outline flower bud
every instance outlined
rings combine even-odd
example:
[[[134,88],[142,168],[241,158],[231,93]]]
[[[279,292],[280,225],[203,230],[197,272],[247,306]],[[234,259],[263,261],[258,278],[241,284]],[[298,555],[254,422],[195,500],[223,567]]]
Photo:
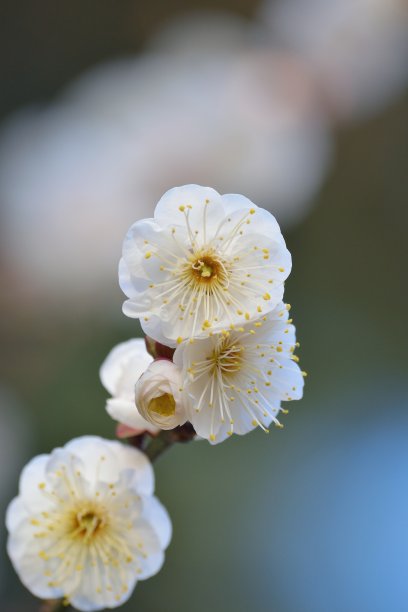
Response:
[[[135,387],[135,400],[136,406],[140,414],[144,419],[158,427],[167,430],[172,429],[182,424],[186,421],[186,413],[181,390],[181,378],[180,371],[174,363],[166,359],[160,359],[151,363],[139,379]]]

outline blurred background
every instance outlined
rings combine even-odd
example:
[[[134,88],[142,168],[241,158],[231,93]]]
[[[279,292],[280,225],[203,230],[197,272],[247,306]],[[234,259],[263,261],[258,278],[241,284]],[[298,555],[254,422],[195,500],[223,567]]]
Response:
[[[99,366],[113,344],[140,334],[138,323],[121,315],[122,296],[116,277],[123,236],[131,222],[150,214],[162,193],[172,186],[193,182],[211,185],[221,192],[241,192],[274,213],[282,227],[295,263],[285,291],[299,332],[301,365],[309,372],[304,400],[291,404],[284,431],[256,432],[213,448],[204,442],[175,448],[156,463],[157,493],[171,513],[175,533],[161,574],[137,586],[133,599],[122,610],[193,612],[406,612],[408,608],[408,444],[406,318],[407,308],[408,4],[403,0],[180,0],[71,2],[46,0],[40,3],[1,3],[0,200],[0,504],[2,513],[17,490],[18,473],[29,458],[87,432],[112,438],[115,426],[104,410],[106,394],[99,381]],[[24,591],[3,552],[0,557],[0,609],[9,612],[35,612],[39,603]]]

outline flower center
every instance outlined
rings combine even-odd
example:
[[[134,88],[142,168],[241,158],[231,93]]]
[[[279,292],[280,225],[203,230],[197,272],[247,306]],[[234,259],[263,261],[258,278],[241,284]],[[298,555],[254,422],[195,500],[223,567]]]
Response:
[[[216,262],[210,258],[203,258],[203,260],[199,259],[194,263],[192,264],[192,268],[198,277],[202,279],[208,278],[209,280],[215,273],[214,271],[216,266]]]
[[[214,369],[218,369],[224,376],[227,375],[233,374],[241,369],[243,358],[243,347],[238,344],[227,344],[224,340],[221,345],[216,349],[214,350],[212,358]]]
[[[165,417],[166,417],[175,415],[175,410],[176,404],[173,395],[166,393],[149,401],[148,410]]]
[[[192,281],[193,285],[197,289],[204,287],[206,291],[212,293],[215,289],[217,285],[227,286],[228,282],[228,273],[225,261],[212,249],[202,250],[191,255],[187,264],[184,265],[183,276],[188,280]]]
[[[73,527],[70,535],[74,538],[78,538],[87,543],[95,537],[103,528],[106,524],[106,520],[103,516],[103,512],[87,508],[79,511],[73,516]]]

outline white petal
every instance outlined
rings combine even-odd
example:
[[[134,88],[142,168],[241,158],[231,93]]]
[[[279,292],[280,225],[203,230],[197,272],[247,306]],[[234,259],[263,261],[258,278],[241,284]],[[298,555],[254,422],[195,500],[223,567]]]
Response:
[[[144,419],[139,413],[135,405],[134,401],[132,402],[118,398],[107,400],[106,408],[108,413],[113,419],[130,427],[136,429],[144,429],[155,433],[159,431],[159,429]]]
[[[88,587],[83,586],[79,588],[71,598],[70,603],[74,609],[84,612],[91,612],[105,609],[109,607],[109,603],[112,597],[109,593],[109,600],[105,602],[102,594],[98,596],[97,593],[93,595],[94,599],[89,598],[89,584],[91,579],[88,577]],[[126,593],[127,597],[124,601],[120,600],[117,603],[118,607],[120,605],[130,597],[132,593]],[[84,575],[85,580],[87,578],[86,573],[93,574],[89,571],[87,571]]]
[[[6,517],[5,521],[7,529],[10,531],[14,530],[17,525],[28,518],[29,512],[21,497],[15,497],[9,504],[6,511]]]
[[[296,400],[301,398],[303,394],[304,380],[303,376],[299,367],[296,363],[289,359],[280,359],[280,365],[283,367],[274,369],[271,379],[271,383],[274,391],[278,393],[281,400],[286,401],[284,400],[292,399]]]
[[[172,525],[167,511],[157,498],[153,496],[143,498],[143,512],[142,516],[148,521],[149,521],[152,527],[157,533],[162,548],[166,549],[171,539],[172,531]]]
[[[246,197],[240,194],[222,194],[222,200],[226,214],[232,214],[239,210],[245,212],[252,209],[256,212],[251,215],[251,231],[266,236],[271,239],[282,239],[281,231],[278,223],[273,215],[268,211],[260,207],[259,207]]]
[[[152,466],[144,453],[128,445],[115,441],[110,441],[94,436],[84,436],[73,440],[66,445],[65,449],[81,459],[84,465],[83,474],[91,483],[99,481],[111,483],[117,482],[122,470],[133,470],[132,486],[139,492],[146,495],[152,494],[154,487],[154,475]]]
[[[151,298],[147,292],[149,281],[141,276],[129,267],[128,263],[122,258],[119,264],[119,284],[122,290],[131,300],[126,301],[123,305],[123,311],[127,316],[136,317],[142,316],[146,312],[148,312],[152,305]],[[132,312],[128,314],[125,310],[129,308]]]
[[[101,381],[104,386],[111,395],[116,395],[118,384],[123,374],[123,370],[132,358],[135,364],[140,364],[138,370],[134,369],[133,374],[135,383],[152,360],[152,358],[147,351],[144,340],[140,338],[135,338],[117,345],[112,349],[104,361],[100,369],[100,375]]]
[[[44,565],[39,557],[39,553],[42,547],[46,547],[47,543],[43,539],[33,538],[33,528],[26,519],[10,532],[7,544],[7,552],[18,575],[23,584],[36,596],[43,599],[49,599],[62,597],[63,593],[60,589],[55,588],[48,585],[50,578],[44,575]]]
[[[213,341],[212,337],[206,337],[191,343],[187,342],[178,346],[175,351],[173,357],[173,361],[180,369],[184,368],[186,370],[189,368],[192,362],[203,360],[207,354],[211,354],[213,347]]]
[[[96,436],[83,436],[75,439],[66,444],[64,448],[65,450],[78,458],[83,462],[83,476],[91,483],[96,483],[100,480],[104,482],[116,482],[119,476],[120,468],[113,443]]]
[[[239,435],[245,435],[257,427],[255,424],[254,426],[252,416],[242,409],[240,410],[234,410],[233,414],[234,422],[233,426],[229,423],[223,423],[216,435],[214,440],[210,439],[209,442],[214,445],[224,441],[230,437],[231,433]]]
[[[156,574],[162,567],[164,560],[164,555],[158,535],[147,520],[141,518],[133,524],[132,535],[138,542],[142,543],[143,547],[142,549],[146,556],[147,557],[139,558],[139,561],[142,571],[139,575],[139,579],[142,580],[150,577]]]
[[[123,255],[134,275],[138,274],[143,278],[148,278],[150,282],[159,282],[169,278],[169,274],[161,268],[162,260],[153,254],[166,255],[171,252],[173,257],[182,257],[186,254],[183,244],[188,238],[187,228],[178,228],[178,236],[181,240],[181,244],[174,241],[168,224],[162,225],[152,219],[145,219],[137,222],[131,228],[132,232],[125,241],[125,246],[123,251]],[[135,261],[139,267],[138,270]]]
[[[70,601],[74,608],[83,612],[89,612],[99,610],[115,608],[126,602],[131,596],[138,580],[138,576],[130,571],[123,568],[121,575],[115,575],[115,584],[118,585],[114,591],[108,590],[104,587],[112,581],[112,572],[107,572],[105,567],[101,567],[99,575],[96,577],[93,568],[88,566],[84,568],[80,585],[75,592]],[[126,591],[122,590],[121,585],[126,579]]]
[[[138,292],[142,291],[149,285],[145,278],[143,264],[144,256],[142,251],[145,231],[149,228],[152,232],[154,227],[158,232],[160,228],[156,225],[153,219],[144,219],[135,222],[129,229],[124,240],[122,252],[122,257],[128,268],[132,282],[138,278],[135,288]]]
[[[177,345],[176,338],[172,339],[167,337],[162,330],[162,319],[158,316],[150,313],[147,322],[144,318],[140,320],[141,326],[144,333],[158,342],[163,344],[171,348],[175,348]],[[124,313],[127,314],[127,313],[124,309]]]
[[[136,294],[134,298],[125,301],[122,306],[122,310],[125,315],[131,318],[140,318],[148,314],[152,304],[150,298],[145,294]],[[122,291],[124,290],[121,284]]]
[[[47,482],[46,467],[49,460],[49,455],[42,454],[35,457],[23,468],[20,478],[19,488],[22,500],[33,513],[44,509],[44,507],[52,503],[45,499],[43,492],[39,485],[41,486]]]
[[[220,410],[219,411],[218,405],[214,405],[214,408],[210,409],[206,404],[198,413],[194,409],[190,411],[190,420],[197,434],[209,441],[212,434],[216,437],[222,425]]]
[[[132,470],[133,474],[132,478],[131,485],[137,492],[143,495],[151,495],[154,490],[154,474],[152,465],[146,455],[137,449],[127,444],[124,444],[117,441],[109,441],[108,443],[117,455],[119,470]]]
[[[207,237],[214,234],[218,225],[223,219],[225,215],[220,194],[212,188],[193,184],[172,188],[163,195],[156,207],[154,215],[157,222],[163,227],[186,226],[185,214],[188,213],[189,224],[193,233],[197,230],[196,239],[202,244],[204,240],[204,223],[206,226],[206,233]],[[180,206],[186,206],[185,212],[180,210]],[[191,205],[191,209],[186,207]]]
[[[148,285],[148,281],[144,280],[140,282],[139,278],[143,278],[143,270],[140,262],[134,263],[134,267],[130,269],[129,263],[122,257],[119,263],[119,267],[118,271],[119,275],[119,284],[122,290],[128,297],[132,298],[139,299],[141,292],[145,291]],[[149,304],[146,301],[146,306]]]

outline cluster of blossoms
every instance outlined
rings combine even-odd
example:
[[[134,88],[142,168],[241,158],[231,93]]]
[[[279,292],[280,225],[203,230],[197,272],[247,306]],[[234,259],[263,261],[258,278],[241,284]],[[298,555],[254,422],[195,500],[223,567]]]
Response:
[[[188,421],[198,435],[215,445],[234,433],[244,434],[258,426],[266,430],[272,422],[279,427],[278,413],[283,411],[280,402],[300,398],[303,390],[303,374],[297,365],[295,329],[288,317],[289,306],[282,302],[285,281],[291,271],[291,259],[275,217],[239,194],[221,195],[211,188],[188,185],[167,192],[158,203],[153,218],[136,222],[130,229],[125,239],[119,270],[120,286],[128,298],[123,307],[125,315],[138,318],[147,337],[147,347],[139,340],[132,340],[113,349],[102,367],[102,381],[113,397],[107,403],[108,412],[121,423],[137,430],[171,429]],[[152,362],[147,349],[159,358]]]
[[[280,427],[281,402],[301,398],[304,374],[297,365],[295,329],[288,314],[290,307],[282,302],[285,281],[291,269],[291,258],[274,216],[240,195],[220,195],[211,188],[190,185],[169,190],[157,204],[154,218],[135,222],[126,237],[119,269],[119,282],[128,299],[122,308],[127,316],[139,318],[146,336],[121,343],[109,353],[100,370],[101,381],[111,396],[105,408],[118,423],[117,436],[130,439],[132,445],[85,435],[50,453],[34,458],[22,472],[19,496],[12,501],[7,511],[8,553],[24,585],[42,599],[63,599],[81,611],[115,607],[127,600],[138,580],[152,576],[160,569],[171,534],[171,523],[164,508],[153,495],[153,472],[149,459],[138,447],[154,458],[148,447],[170,433],[175,441],[198,436],[215,445],[235,433],[244,434],[259,426],[266,432],[271,423]]]

